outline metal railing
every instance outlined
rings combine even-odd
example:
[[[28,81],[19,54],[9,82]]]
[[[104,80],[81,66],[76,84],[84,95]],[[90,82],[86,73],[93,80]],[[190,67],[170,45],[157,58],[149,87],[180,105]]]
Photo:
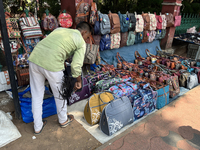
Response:
[[[192,27],[195,26],[197,31],[199,31],[200,25],[200,16],[197,14],[185,14],[185,13],[182,15],[181,26],[176,27],[175,34],[175,35],[179,35],[185,33],[186,33],[187,29]]]

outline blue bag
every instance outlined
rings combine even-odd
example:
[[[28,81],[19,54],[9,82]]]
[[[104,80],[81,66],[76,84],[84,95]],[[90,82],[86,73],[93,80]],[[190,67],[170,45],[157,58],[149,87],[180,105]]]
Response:
[[[120,29],[122,33],[127,32],[129,28],[129,19],[127,15],[125,14],[121,14],[119,10],[118,14],[120,19]]]
[[[104,34],[106,35],[101,36],[100,47],[100,51],[107,50],[109,50],[111,45],[111,38],[109,34]]]
[[[143,32],[138,32],[137,34],[136,32],[135,40],[135,44],[142,43],[143,36]]]
[[[128,96],[133,107],[134,120],[137,120],[148,114],[152,112],[156,109],[157,93],[156,91],[153,91],[149,85],[150,84],[145,84],[146,87],[140,88],[136,91],[132,93],[132,94]],[[147,88],[148,87],[150,88]]]
[[[110,22],[110,20],[107,14],[102,14],[99,10],[98,12],[100,23],[100,31],[102,35],[107,34],[111,33],[110,32],[111,27]]]
[[[22,92],[18,93],[20,102],[21,109],[21,113],[23,121],[26,123],[34,122],[33,121],[32,106],[32,102],[31,98],[23,97],[26,93],[31,91],[29,86],[27,89]],[[43,100],[43,103],[42,108],[43,106],[43,111],[42,118],[45,118],[50,116],[53,115],[57,114],[56,106],[55,101],[53,95],[51,96],[53,97],[48,98]],[[46,86],[45,89],[45,93],[50,93],[48,88]]]
[[[101,34],[100,31],[100,22],[99,21],[95,21],[94,28],[94,34],[96,35]]]

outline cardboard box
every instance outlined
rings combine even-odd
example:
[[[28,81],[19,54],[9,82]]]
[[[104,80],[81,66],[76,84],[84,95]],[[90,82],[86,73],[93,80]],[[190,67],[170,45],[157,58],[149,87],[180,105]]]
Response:
[[[8,71],[2,71],[4,72],[0,72],[0,91],[4,91],[10,89],[11,89],[10,81]]]

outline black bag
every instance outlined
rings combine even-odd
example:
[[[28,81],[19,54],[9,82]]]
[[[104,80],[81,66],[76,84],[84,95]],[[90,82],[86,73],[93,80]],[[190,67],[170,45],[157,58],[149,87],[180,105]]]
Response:
[[[128,13],[127,11],[127,15],[129,19],[130,24],[129,25],[129,31],[135,31],[136,21],[135,15],[132,13]]]

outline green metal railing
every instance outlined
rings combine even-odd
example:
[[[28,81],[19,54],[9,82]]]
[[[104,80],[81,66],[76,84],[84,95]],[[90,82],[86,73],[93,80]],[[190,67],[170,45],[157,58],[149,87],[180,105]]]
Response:
[[[181,26],[176,27],[175,35],[177,35],[181,34],[186,33],[187,29],[192,27],[195,26],[197,31],[199,31],[200,25],[200,16],[197,14],[184,14],[182,15]]]

